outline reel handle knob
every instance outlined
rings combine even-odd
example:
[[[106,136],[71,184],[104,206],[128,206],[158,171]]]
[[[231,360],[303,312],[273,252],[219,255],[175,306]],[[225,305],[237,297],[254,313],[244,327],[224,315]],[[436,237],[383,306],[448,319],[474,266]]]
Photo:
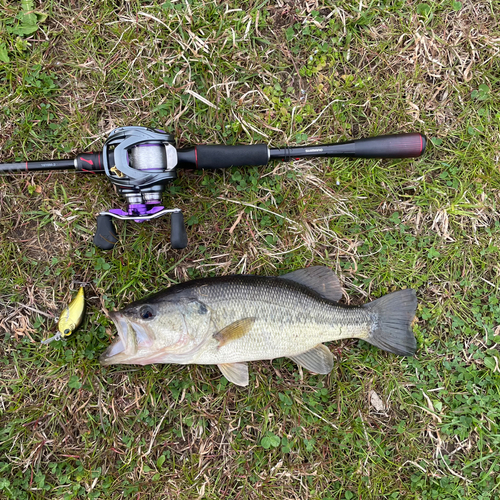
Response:
[[[171,214],[171,244],[172,248],[177,249],[182,249],[187,246],[188,240],[182,211],[178,211]]]
[[[108,215],[98,215],[97,218],[97,228],[96,233],[93,240],[94,245],[103,250],[109,250],[113,248],[115,244],[118,240],[118,237],[114,225],[112,221],[112,217]]]

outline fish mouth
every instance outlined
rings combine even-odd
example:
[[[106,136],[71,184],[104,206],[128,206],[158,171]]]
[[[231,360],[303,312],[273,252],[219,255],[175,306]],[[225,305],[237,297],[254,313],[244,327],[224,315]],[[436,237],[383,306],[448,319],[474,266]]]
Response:
[[[118,336],[100,357],[100,363],[105,366],[113,364],[132,362],[132,359],[137,352],[139,346],[147,346],[151,344],[151,338],[149,334],[142,325],[132,322],[119,312],[109,312],[110,317],[114,323],[117,329]]]
[[[116,363],[118,359],[117,356],[122,357],[126,350],[127,346],[128,333],[129,329],[129,324],[125,316],[117,312],[110,312],[109,315],[117,329],[118,336],[100,357],[100,363],[105,366]],[[118,355],[122,354],[122,356]]]

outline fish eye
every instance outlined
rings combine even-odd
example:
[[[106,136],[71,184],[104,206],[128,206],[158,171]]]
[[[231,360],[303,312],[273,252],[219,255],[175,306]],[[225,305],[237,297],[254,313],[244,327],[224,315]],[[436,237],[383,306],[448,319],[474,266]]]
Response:
[[[145,320],[148,320],[154,318],[155,314],[153,309],[150,305],[145,305],[140,308],[139,313],[140,317]]]

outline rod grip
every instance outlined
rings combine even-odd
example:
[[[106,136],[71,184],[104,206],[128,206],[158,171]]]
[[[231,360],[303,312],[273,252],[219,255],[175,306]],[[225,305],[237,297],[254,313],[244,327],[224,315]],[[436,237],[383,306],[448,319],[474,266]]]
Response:
[[[102,153],[82,153],[77,156],[76,161],[76,170],[85,172],[86,171],[104,171],[104,166],[102,160]]]
[[[195,147],[196,163],[196,167],[200,169],[221,169],[236,166],[257,166],[266,165],[269,160],[269,150],[266,144],[256,144],[252,145],[236,145],[232,146],[216,145],[201,145]]]
[[[407,158],[420,156],[424,153],[426,145],[426,137],[419,133],[410,133],[408,134],[401,134],[373,137],[352,141],[355,145],[355,157],[360,158]]]

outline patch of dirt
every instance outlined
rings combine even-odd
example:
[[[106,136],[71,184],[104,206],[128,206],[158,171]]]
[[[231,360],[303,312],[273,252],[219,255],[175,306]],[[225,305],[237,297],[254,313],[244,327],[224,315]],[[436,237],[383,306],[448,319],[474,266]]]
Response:
[[[287,4],[281,8],[277,8],[273,16],[274,28],[279,29],[284,29],[288,27],[293,25],[294,23],[298,22],[298,18],[295,13],[296,8],[294,2]]]
[[[19,244],[24,255],[32,259],[39,261],[46,261],[55,256],[59,256],[67,254],[70,248],[68,243],[64,238],[60,238],[57,234],[46,229],[38,229],[38,225],[34,220],[15,227],[6,234],[7,239]]]

